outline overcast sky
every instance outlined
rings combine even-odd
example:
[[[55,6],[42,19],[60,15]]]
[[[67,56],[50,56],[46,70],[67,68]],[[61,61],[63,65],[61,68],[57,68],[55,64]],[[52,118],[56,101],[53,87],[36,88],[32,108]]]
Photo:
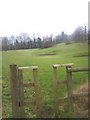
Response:
[[[0,36],[6,35],[7,36],[12,35],[12,34],[16,35],[22,32],[24,32],[30,34],[34,33],[36,34],[43,35],[47,35],[54,34],[52,35],[60,34],[61,31],[65,31],[65,33],[70,34],[71,34],[78,25],[87,25],[88,23],[88,0],[0,0]]]

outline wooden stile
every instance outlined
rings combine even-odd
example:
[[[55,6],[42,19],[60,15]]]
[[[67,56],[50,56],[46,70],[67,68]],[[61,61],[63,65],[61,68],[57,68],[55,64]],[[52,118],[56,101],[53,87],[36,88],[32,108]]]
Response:
[[[21,67],[17,67],[17,65],[13,64],[14,65],[10,65],[10,74],[11,90],[12,106],[12,110],[13,118],[25,118],[25,105],[27,106],[28,104],[32,104],[36,105],[36,114],[37,118],[41,118],[41,103],[40,92],[40,88],[38,78],[38,66]],[[90,95],[90,93],[74,94],[73,95],[72,80],[72,72],[79,72],[86,71],[90,71],[90,68],[73,68],[71,67],[75,64],[71,63],[68,63],[70,64],[57,64],[53,65],[53,72],[54,88],[54,107],[55,117],[58,117],[59,106],[58,91],[58,86],[59,84],[63,84],[66,83],[67,85],[68,98],[62,99],[60,99],[60,102],[64,102],[64,101],[68,100],[69,104],[68,108],[69,108],[70,111],[73,111],[74,110],[73,103],[73,99],[75,99],[75,97],[79,97],[79,96],[81,97],[85,95],[85,96]],[[34,87],[35,91],[35,93],[36,101],[34,101],[24,102],[24,87]],[[29,69],[33,70],[33,72],[34,82],[27,84],[23,84],[23,70],[29,70],[27,69],[31,70]],[[67,79],[65,80],[58,80],[57,77],[57,68],[59,67],[66,67],[66,71]]]
[[[41,104],[40,97],[39,85],[38,80],[38,66],[21,67],[17,67],[17,65],[10,65],[10,74],[11,90],[12,106],[13,119],[14,118],[25,118],[25,105],[32,103],[30,104],[33,104],[33,102],[36,106],[36,114],[39,119],[41,116],[41,107],[40,102]],[[35,89],[35,93],[36,101],[34,101],[24,102],[24,87],[34,87]],[[29,69],[33,70],[34,82],[32,83],[27,84],[23,84],[23,70],[31,70]]]
[[[71,68],[71,66],[73,66],[74,65],[74,63],[69,63],[69,64],[55,64],[53,65],[53,80],[54,80],[54,110],[55,110],[55,117],[58,117],[58,110],[59,110],[58,87],[59,84],[67,84],[67,88],[68,88],[69,103],[70,103],[70,100],[72,102],[71,98],[70,97],[72,95],[72,83],[70,83],[72,79],[71,79],[71,75],[70,75],[71,73],[70,74],[69,73],[67,73],[67,80],[62,80],[62,81],[61,80],[57,80],[57,69],[58,67],[66,67],[66,69],[68,70],[67,68]],[[69,104],[70,106],[73,106]],[[69,88],[69,87],[71,87]],[[72,103],[71,103],[72,104]],[[72,108],[73,108],[73,107]]]

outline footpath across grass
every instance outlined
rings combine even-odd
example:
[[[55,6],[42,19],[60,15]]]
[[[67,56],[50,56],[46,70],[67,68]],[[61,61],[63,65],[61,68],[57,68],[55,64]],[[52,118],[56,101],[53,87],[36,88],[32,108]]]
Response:
[[[2,98],[3,102],[3,116],[4,118],[8,118],[12,117],[11,103],[10,84],[10,72],[9,65],[12,64],[16,64],[19,66],[27,66],[38,65],[39,68],[38,73],[38,77],[40,85],[41,93],[42,109],[46,110],[46,111],[48,110],[51,117],[53,117],[54,113],[54,97],[53,80],[53,76],[52,65],[55,64],[59,64],[74,63],[75,65],[75,67],[87,67],[88,65],[88,47],[87,43],[74,43],[67,45],[66,46],[63,42],[62,44],[58,44],[50,48],[44,49],[37,49],[21,50],[3,51],[2,54],[2,81],[3,85],[2,86],[3,94]],[[80,85],[88,81],[88,72],[83,72],[81,73],[74,73],[73,76],[73,87],[74,89]],[[60,68],[62,69],[58,69],[58,78],[59,80],[63,80],[66,79],[66,75],[65,68]],[[24,75],[24,83],[28,83],[29,82],[33,79],[32,72],[32,71],[28,72],[25,72]],[[59,98],[65,96],[67,92],[67,89],[65,85],[59,87]],[[25,100],[30,99],[31,99],[34,90],[28,89],[24,91],[25,93]],[[35,114],[33,106],[32,108],[26,108],[26,111],[27,117],[35,117]]]

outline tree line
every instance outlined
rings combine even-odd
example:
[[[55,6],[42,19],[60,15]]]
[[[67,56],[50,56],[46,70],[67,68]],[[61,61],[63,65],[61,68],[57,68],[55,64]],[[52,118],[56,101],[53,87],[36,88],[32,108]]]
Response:
[[[34,34],[32,39],[29,35],[30,34],[25,33],[21,33],[21,34],[17,36],[11,35],[10,37],[4,36],[5,37],[0,37],[0,41],[2,42],[2,50],[12,50],[27,49],[42,48],[47,48],[51,47],[56,44],[61,43],[70,44],[72,42],[87,42],[87,41],[90,36],[90,31],[87,31],[86,26],[82,27],[84,26],[78,26],[72,34],[70,35],[65,34],[64,31],[54,37],[52,36],[54,35],[46,36],[42,37],[42,38],[38,36],[39,37],[35,37],[35,36]]]

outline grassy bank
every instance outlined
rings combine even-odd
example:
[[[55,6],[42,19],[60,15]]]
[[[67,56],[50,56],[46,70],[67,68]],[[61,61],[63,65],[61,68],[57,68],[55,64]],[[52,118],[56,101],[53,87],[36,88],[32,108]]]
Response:
[[[82,44],[83,43],[74,43],[67,45],[66,46],[63,42],[62,44],[58,44],[53,47],[45,49],[39,49],[21,50],[3,51],[2,54],[2,70],[3,94],[2,99],[3,97],[3,117],[9,118],[7,117],[12,117],[11,105],[10,86],[10,78],[9,65],[12,64],[16,64],[19,66],[23,66],[38,65],[39,69],[38,74],[41,92],[42,106],[42,108],[47,110],[48,108],[51,113],[51,116],[53,116],[54,102],[53,97],[54,99],[53,90],[53,81],[52,76],[53,78],[52,69],[52,65],[55,64],[74,63],[76,67],[87,67],[88,65],[88,55],[87,57],[88,51],[88,47],[86,43]],[[83,72],[81,73],[77,73],[73,74],[73,85],[75,89],[78,85],[79,85],[87,81],[88,77],[88,73],[87,72]],[[58,79],[66,79],[65,67],[61,69],[58,69]],[[24,82],[29,82],[33,79],[32,75],[32,71],[30,72],[25,72],[24,75]],[[66,86],[64,85],[59,88],[59,96],[62,97],[65,95],[66,95]],[[25,100],[29,95],[30,97],[33,95],[33,91],[29,89],[28,88],[25,92]],[[27,115],[29,117],[35,117],[35,116],[34,112],[30,109],[26,109]]]

